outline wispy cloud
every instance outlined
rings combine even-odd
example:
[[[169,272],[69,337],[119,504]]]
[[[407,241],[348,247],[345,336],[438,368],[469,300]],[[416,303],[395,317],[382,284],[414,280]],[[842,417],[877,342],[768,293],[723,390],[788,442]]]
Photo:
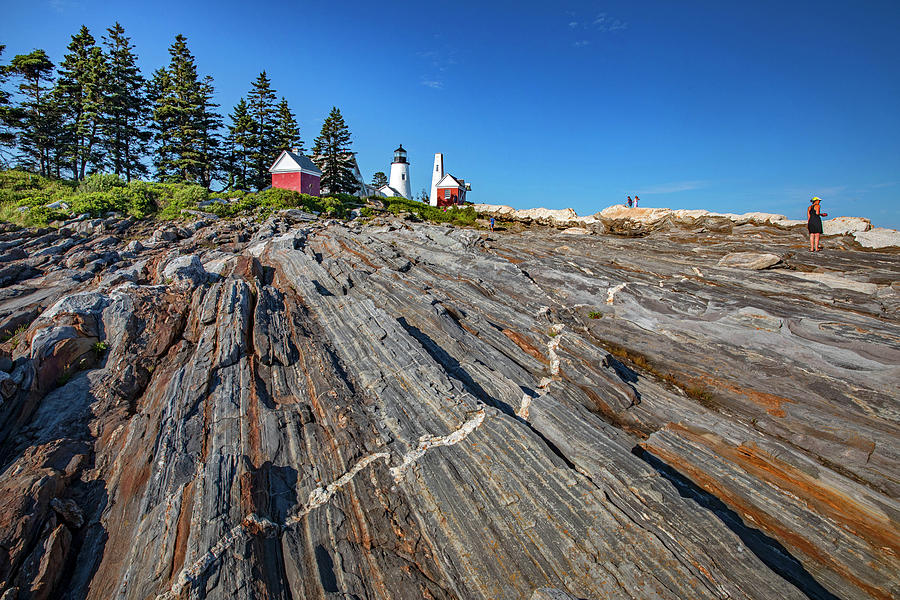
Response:
[[[588,40],[579,40],[572,44],[576,47],[584,47],[589,45],[592,43]]]
[[[593,21],[592,26],[599,31],[604,32],[610,32],[627,29],[627,23],[620,20],[611,18],[605,13],[599,13]]]
[[[70,10],[81,9],[81,3],[76,0],[49,0],[48,5],[57,12],[60,13],[66,12]]]
[[[611,17],[606,13],[598,13],[595,17],[579,18],[572,12],[565,13],[570,17],[568,27],[573,30],[586,31],[594,31],[602,33],[607,33],[627,29],[628,23],[619,19]]]
[[[843,196],[849,186],[845,185],[827,186],[816,185],[791,185],[784,188],[782,193],[786,197],[792,198],[797,197],[804,198],[808,198],[814,195],[823,197],[830,197]]]
[[[443,89],[445,84],[444,80],[446,72],[458,63],[454,57],[456,51],[452,49],[438,49],[417,52],[417,54],[426,64],[424,67],[426,74],[422,75],[420,83],[424,86],[434,89]]]
[[[704,188],[709,186],[711,182],[704,180],[694,180],[690,181],[685,181],[664,183],[646,187],[635,191],[639,195],[668,194],[693,190]]]

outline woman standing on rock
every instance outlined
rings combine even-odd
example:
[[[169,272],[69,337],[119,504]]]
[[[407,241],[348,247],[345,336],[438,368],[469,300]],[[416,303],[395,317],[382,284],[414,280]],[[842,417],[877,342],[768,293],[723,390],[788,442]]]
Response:
[[[808,208],[808,229],[810,236],[810,252],[820,251],[821,249],[819,242],[823,229],[821,218],[823,216],[827,216],[827,213],[820,212],[820,205],[821,199],[814,196],[811,200],[811,204]]]

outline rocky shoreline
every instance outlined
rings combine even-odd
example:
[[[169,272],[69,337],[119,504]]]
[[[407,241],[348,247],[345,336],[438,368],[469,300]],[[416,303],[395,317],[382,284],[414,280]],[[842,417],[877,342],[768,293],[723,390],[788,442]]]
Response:
[[[0,599],[91,598],[537,598],[896,598],[900,592],[900,409],[900,243],[861,220],[826,221],[825,253],[806,253],[805,229],[783,218],[611,207],[590,218],[567,211],[522,211],[478,204],[477,212],[504,220],[499,231],[434,225],[388,215],[345,222],[288,209],[265,220],[201,218],[188,224],[98,218],[40,230],[0,227]]]
[[[783,229],[806,229],[806,221],[792,220],[783,215],[755,212],[740,214],[718,213],[702,210],[676,210],[665,208],[629,208],[624,205],[613,205],[593,215],[580,216],[572,209],[547,209],[543,208],[517,209],[502,205],[475,204],[476,211],[482,215],[525,224],[537,224],[555,227],[572,227],[585,228],[598,233],[609,233],[643,235],[651,231],[673,227],[682,228],[708,224],[722,231],[730,227],[745,225],[768,225]],[[823,221],[823,235],[828,236],[848,235],[853,237],[860,247],[876,249],[895,247],[900,247],[900,231],[873,226],[868,219],[857,217],[837,217]]]

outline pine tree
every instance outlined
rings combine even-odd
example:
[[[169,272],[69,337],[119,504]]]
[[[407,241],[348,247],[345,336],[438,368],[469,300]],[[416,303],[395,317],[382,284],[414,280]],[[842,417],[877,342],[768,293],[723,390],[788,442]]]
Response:
[[[27,168],[37,169],[42,176],[52,176],[52,147],[57,121],[50,85],[52,81],[54,66],[44,50],[39,49],[24,55],[16,55],[6,69],[8,73],[23,78],[17,89],[23,98],[17,111],[16,128],[20,130],[17,141],[21,154],[22,164]]]
[[[211,76],[206,76],[200,84],[199,93],[199,102],[198,119],[200,167],[199,176],[201,185],[209,189],[213,180],[218,178],[222,159],[221,150],[221,137],[219,131],[222,126],[222,117],[214,110],[220,106],[212,101],[214,93],[213,80]]]
[[[7,68],[0,64],[0,167],[7,168],[12,157],[12,152],[15,146],[15,134],[12,132],[16,122],[16,112],[11,103],[11,93],[6,90],[3,86],[8,78]],[[0,55],[1,57],[5,49],[5,45],[0,44]]]
[[[319,136],[315,139],[314,158],[322,172],[321,187],[329,193],[356,193],[358,186],[353,173],[352,164],[353,156],[350,150],[351,135],[338,108],[334,106],[324,122]]]
[[[146,100],[145,81],[136,63],[137,59],[129,38],[124,35],[124,28],[117,21],[114,26],[107,29],[108,35],[103,37],[108,63],[107,92],[103,109],[103,132],[102,147],[115,174],[124,176],[129,181],[134,177],[148,175],[148,169],[141,159],[146,153],[151,134],[147,128],[149,115]]]
[[[248,110],[252,125],[252,137],[250,157],[252,168],[249,178],[252,185],[257,189],[263,189],[269,182],[268,168],[274,160],[277,153],[277,109],[275,103],[276,95],[264,70],[253,83],[252,88],[248,95]]]
[[[227,140],[229,160],[228,164],[229,188],[246,190],[250,187],[248,177],[251,168],[250,157],[253,141],[253,123],[250,117],[247,102],[242,97],[230,115],[231,123],[229,127]]]
[[[374,174],[370,185],[376,190],[388,184],[388,179],[385,173],[380,171],[375,173]]]
[[[289,150],[296,148],[299,153],[305,152],[300,137],[300,132],[299,127],[294,115],[290,109],[286,99],[283,97],[277,107],[276,136],[277,143],[275,149],[276,155],[285,150]]]
[[[102,112],[106,87],[106,65],[101,51],[87,28],[83,25],[78,34],[72,36],[72,40],[68,47],[69,53],[65,55],[60,65],[54,97],[59,106],[62,119],[62,139],[56,140],[62,157],[71,167],[73,180],[83,180],[89,164],[96,170],[102,169],[103,156],[99,151],[99,143]]]
[[[152,107],[151,129],[153,133],[152,163],[155,169],[155,177],[161,181],[177,181],[177,175],[174,171],[174,165],[176,150],[174,139],[175,110],[173,99],[170,93],[171,87],[171,78],[167,69],[161,68],[155,71],[148,85],[147,93],[148,101]]]
[[[212,89],[211,79],[199,80],[194,58],[188,50],[185,36],[178,35],[169,50],[171,60],[168,68],[156,70],[150,84],[148,95],[153,104],[153,127],[155,146],[153,161],[157,178],[163,181],[178,182],[192,182],[208,185],[214,166],[204,162],[216,155],[212,147],[217,144],[217,125],[222,119],[213,109],[217,106],[211,103]]]

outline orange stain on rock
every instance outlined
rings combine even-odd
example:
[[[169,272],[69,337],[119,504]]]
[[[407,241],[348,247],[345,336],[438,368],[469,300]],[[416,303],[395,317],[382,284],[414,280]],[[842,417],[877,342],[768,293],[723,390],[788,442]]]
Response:
[[[518,333],[508,329],[503,329],[502,332],[506,336],[525,352],[542,363],[545,364],[549,364],[549,360],[542,354],[540,350],[533,345],[531,343],[527,338]]]
[[[751,443],[732,446],[711,432],[696,430],[682,424],[669,423],[667,429],[674,434],[707,449],[758,479],[782,490],[786,496],[803,499],[811,510],[832,520],[849,532],[872,546],[895,557],[900,550],[900,532],[892,521],[883,514],[871,511],[850,497],[822,484],[819,480],[782,461]],[[751,518],[754,523],[787,545],[796,549],[829,568],[874,598],[891,600],[890,592],[876,587],[860,578],[822,549],[810,543],[808,539],[785,525],[780,518],[762,511],[696,465],[684,461],[683,455],[651,442],[639,443],[642,447],[687,476],[705,490],[721,499],[740,513]]]

